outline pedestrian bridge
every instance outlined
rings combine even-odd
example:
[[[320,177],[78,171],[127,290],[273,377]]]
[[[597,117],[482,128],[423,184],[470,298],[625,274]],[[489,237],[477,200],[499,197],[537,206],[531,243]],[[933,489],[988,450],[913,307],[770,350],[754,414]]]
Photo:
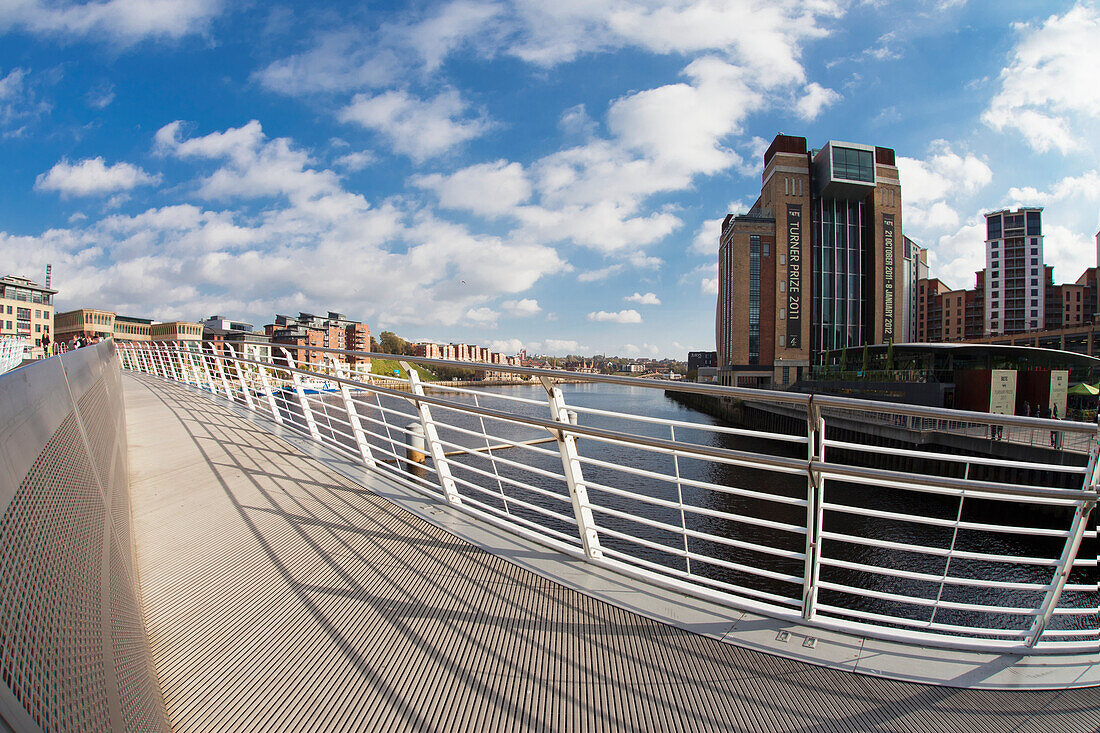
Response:
[[[289,353],[278,365],[233,352],[105,342],[0,376],[0,604],[0,718],[13,730],[403,730],[462,729],[736,730],[1092,730],[1100,727],[1095,546],[1096,427],[989,416],[1011,430],[1058,430],[1093,440],[1086,463],[1037,467],[978,457],[936,457],[936,468],[907,477],[849,459],[858,449],[830,444],[825,427],[830,410],[886,409],[852,401],[807,404],[807,436],[764,436],[789,448],[748,450],[698,438],[698,430],[737,438],[736,429],[665,422],[567,403],[551,373],[531,373],[546,386],[540,405],[527,394],[428,391],[411,375],[404,385],[346,380],[335,365],[300,370]],[[711,465],[735,465],[745,478],[784,475],[775,497],[756,496],[753,485],[718,484]],[[852,485],[890,494],[891,506],[854,502]],[[301,380],[320,371],[337,392],[309,395]],[[935,497],[902,517],[899,491]],[[1028,555],[1004,538],[1026,533],[1041,538]],[[422,436],[422,465],[404,447]],[[752,499],[746,504],[714,502],[715,494]],[[932,526],[931,535],[898,531],[908,525]],[[644,463],[630,451],[656,453],[662,461]],[[836,523],[835,515],[855,513],[858,523]],[[905,569],[894,561],[903,555],[920,557]],[[974,568],[1008,567],[981,578]],[[1026,510],[1005,515],[1000,501]],[[845,555],[842,544],[872,551]]]

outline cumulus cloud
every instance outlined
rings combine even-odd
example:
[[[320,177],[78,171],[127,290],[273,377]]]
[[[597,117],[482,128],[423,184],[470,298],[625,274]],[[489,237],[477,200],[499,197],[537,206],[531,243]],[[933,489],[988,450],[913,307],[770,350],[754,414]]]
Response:
[[[487,119],[467,117],[467,106],[455,89],[445,91],[430,99],[420,99],[406,91],[394,90],[375,95],[359,94],[338,114],[341,121],[355,124],[375,132],[388,141],[395,151],[408,155],[418,162],[437,156],[464,142],[484,134],[491,127]]]
[[[0,7],[0,30],[19,29],[43,35],[62,35],[91,38],[96,40],[107,39],[126,44],[134,43],[147,38],[164,38],[173,39],[204,31],[212,19],[221,12],[223,3],[219,0],[146,0],[142,2],[131,0],[103,0],[99,2],[46,2],[42,0],[20,0],[6,8]]]
[[[624,300],[637,303],[641,305],[660,305],[661,301],[656,294],[649,292],[642,294],[636,292],[632,295],[624,297]]]
[[[812,82],[805,87],[802,95],[796,100],[795,109],[801,119],[809,121],[816,119],[826,107],[836,103],[841,99],[841,95],[835,91],[824,87],[816,82]]]
[[[63,160],[54,165],[48,172],[38,175],[35,184],[35,190],[57,192],[65,196],[91,196],[131,190],[139,186],[158,184],[162,178],[158,175],[150,175],[141,168],[125,162],[107,165],[102,157],[95,157],[72,163],[67,160]]]
[[[31,81],[31,75],[27,69],[17,67],[9,70],[5,75],[0,68],[0,137],[18,137],[26,131],[28,124],[49,110],[49,105],[38,99]]]
[[[929,145],[930,155],[923,160],[899,156],[897,160],[901,181],[905,228],[916,239],[930,239],[958,226],[961,219],[953,203],[959,196],[974,194],[992,182],[993,174],[987,163],[972,153],[958,154],[946,140],[936,140]]]
[[[1040,24],[1017,24],[1019,40],[1012,52],[1009,64],[1001,72],[999,89],[982,116],[983,121],[996,130],[1016,130],[1032,148],[1040,152],[1056,150],[1064,154],[1070,153],[1084,136],[1074,130],[1080,121],[1089,120],[1090,128],[1100,116],[1100,85],[1096,84],[1095,72],[1100,66],[1100,44],[1095,43],[1100,34],[1100,7],[1092,2],[1079,2],[1063,15],[1052,15]]]
[[[348,171],[354,172],[362,170],[372,165],[377,161],[377,157],[373,152],[367,151],[353,151],[340,156],[333,161],[334,165]]]
[[[591,312],[587,315],[587,320],[595,322],[610,322],[624,324],[634,324],[643,322],[641,316],[638,311],[631,309],[627,309],[616,312],[599,311]]]
[[[418,187],[431,190],[438,196],[441,205],[446,208],[470,211],[486,217],[496,217],[510,212],[531,196],[531,186],[520,163],[498,160],[494,162],[474,165],[457,171],[449,175],[433,174],[413,177],[412,183]]]
[[[498,316],[493,304],[504,298],[519,303],[534,282],[568,267],[551,247],[513,239],[475,234],[460,225],[437,219],[431,211],[403,199],[374,202],[344,189],[337,173],[320,167],[289,138],[267,138],[258,122],[193,137],[185,133],[186,123],[169,124],[156,134],[157,152],[197,168],[197,186],[178,188],[182,195],[212,201],[263,199],[262,206],[219,209],[192,202],[154,207],[133,216],[119,213],[96,219],[73,219],[67,229],[51,229],[37,236],[23,237],[0,232],[0,249],[8,254],[12,270],[34,272],[51,262],[58,280],[66,283],[60,308],[93,304],[155,318],[197,318],[212,312],[230,311],[263,324],[275,312],[334,309],[352,313],[375,326],[381,318],[387,327],[403,323],[443,327],[466,323],[490,328]]]
[[[517,316],[532,316],[542,311],[536,299],[525,299],[502,301],[501,306],[507,314]]]

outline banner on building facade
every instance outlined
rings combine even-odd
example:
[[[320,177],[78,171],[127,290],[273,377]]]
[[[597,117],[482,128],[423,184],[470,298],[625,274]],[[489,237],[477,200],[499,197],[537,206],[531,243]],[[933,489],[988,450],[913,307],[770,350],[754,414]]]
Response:
[[[1010,415],[1015,414],[1015,410],[1017,379],[1017,374],[1015,370],[992,370],[991,374],[989,404],[989,412],[995,414],[1005,414]]]
[[[890,342],[894,337],[895,273],[894,275],[895,265],[894,259],[895,245],[894,214],[883,214],[884,276],[883,343]]]
[[[804,347],[801,341],[802,329],[802,256],[803,252],[802,229],[802,204],[787,204],[787,316],[786,346],[796,350]]]
[[[1058,418],[1065,418],[1067,406],[1069,373],[1067,370],[1052,370],[1050,373],[1050,382],[1048,408],[1049,414]]]

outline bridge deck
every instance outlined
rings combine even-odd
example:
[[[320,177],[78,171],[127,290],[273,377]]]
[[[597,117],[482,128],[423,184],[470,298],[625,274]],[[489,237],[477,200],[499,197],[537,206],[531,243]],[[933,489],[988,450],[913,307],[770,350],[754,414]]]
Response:
[[[154,390],[138,377],[126,375],[125,386],[135,529],[145,617],[157,671],[172,726],[180,731],[513,729],[760,730],[850,731],[855,730],[1082,731],[1100,728],[1100,691],[1014,692],[964,690],[899,682],[832,670],[740,648],[647,618],[557,584],[461,540],[350,481],[202,395],[158,381]]]

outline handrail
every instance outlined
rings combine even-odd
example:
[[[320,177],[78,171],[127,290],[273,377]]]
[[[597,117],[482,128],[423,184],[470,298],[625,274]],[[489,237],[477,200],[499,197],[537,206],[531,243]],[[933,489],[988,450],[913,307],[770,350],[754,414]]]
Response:
[[[478,362],[463,362],[420,357],[312,346],[280,344],[277,348],[358,357],[398,360],[425,365],[509,373],[534,377],[567,378],[573,381],[611,384],[724,397],[764,400],[770,402],[808,406],[812,400],[820,406],[853,410],[878,411],[921,417],[1004,426],[1054,430],[1065,432],[1095,434],[1098,426],[1092,423],[976,412],[954,409],[843,397],[818,393],[806,394],[764,389],[686,382],[675,380],[658,380],[612,375],[606,375]],[[241,342],[194,341],[198,343],[219,345]],[[265,346],[266,342],[246,342]],[[138,343],[167,343],[163,342],[133,342]]]
[[[193,343],[123,342],[119,346],[127,368],[192,386],[244,406],[409,486],[443,497],[456,508],[600,564],[680,590],[785,619],[795,612],[808,625],[947,647],[1050,654],[1095,651],[1095,618],[1069,613],[1081,602],[1062,595],[1084,593],[1081,580],[1070,581],[1091,511],[1100,495],[1096,425],[976,414],[815,395],[789,395],[788,403],[805,406],[807,433],[801,437],[757,432],[752,438],[776,444],[777,454],[721,445],[731,434],[721,426],[568,405],[558,384],[561,379],[667,389],[648,380],[476,363],[475,367],[537,376],[547,402],[528,399],[485,408],[476,390],[463,389],[468,402],[425,393],[415,373],[393,385],[348,377],[334,360],[339,354],[358,358],[395,356],[308,346],[296,349],[330,353],[329,364],[314,368],[287,355],[278,361]],[[938,459],[936,451],[901,451],[827,438],[825,422],[835,409],[872,409],[894,415],[961,416],[965,421],[1090,434],[1090,466],[1035,475],[1044,465],[1021,459],[943,455],[946,464],[959,467],[962,477],[909,472],[847,462],[845,455]],[[992,558],[1003,571],[986,582],[968,582],[965,567],[977,558]],[[676,385],[681,391],[774,396],[778,393],[703,385]],[[548,448],[497,455],[530,442],[530,430],[550,435]],[[714,436],[713,444],[677,440],[677,429],[689,426]],[[893,552],[926,558],[916,571],[881,559]],[[302,377],[320,378],[333,388],[330,396],[306,394]],[[741,488],[731,467],[773,482]],[[1083,479],[1079,489],[1041,483],[1052,477]],[[410,363],[455,365],[444,360],[398,357],[407,370]],[[988,513],[981,501],[1018,513],[1011,519]],[[892,531],[898,521],[921,529],[913,536]],[[968,588],[985,595],[959,600],[957,588]],[[973,544],[978,535],[996,537],[988,549]],[[622,463],[624,455],[646,456],[644,464]],[[864,561],[861,547],[877,553],[875,562]],[[571,503],[572,515],[547,510]],[[890,503],[875,502],[881,492],[892,492]],[[1057,554],[1045,557],[1049,543],[1058,543]],[[799,457],[789,455],[799,443],[807,446]],[[1015,476],[1023,470],[1033,476],[1026,484]],[[962,611],[975,611],[974,618],[957,618]],[[880,584],[892,577],[888,593]],[[578,412],[591,422],[578,424]]]

